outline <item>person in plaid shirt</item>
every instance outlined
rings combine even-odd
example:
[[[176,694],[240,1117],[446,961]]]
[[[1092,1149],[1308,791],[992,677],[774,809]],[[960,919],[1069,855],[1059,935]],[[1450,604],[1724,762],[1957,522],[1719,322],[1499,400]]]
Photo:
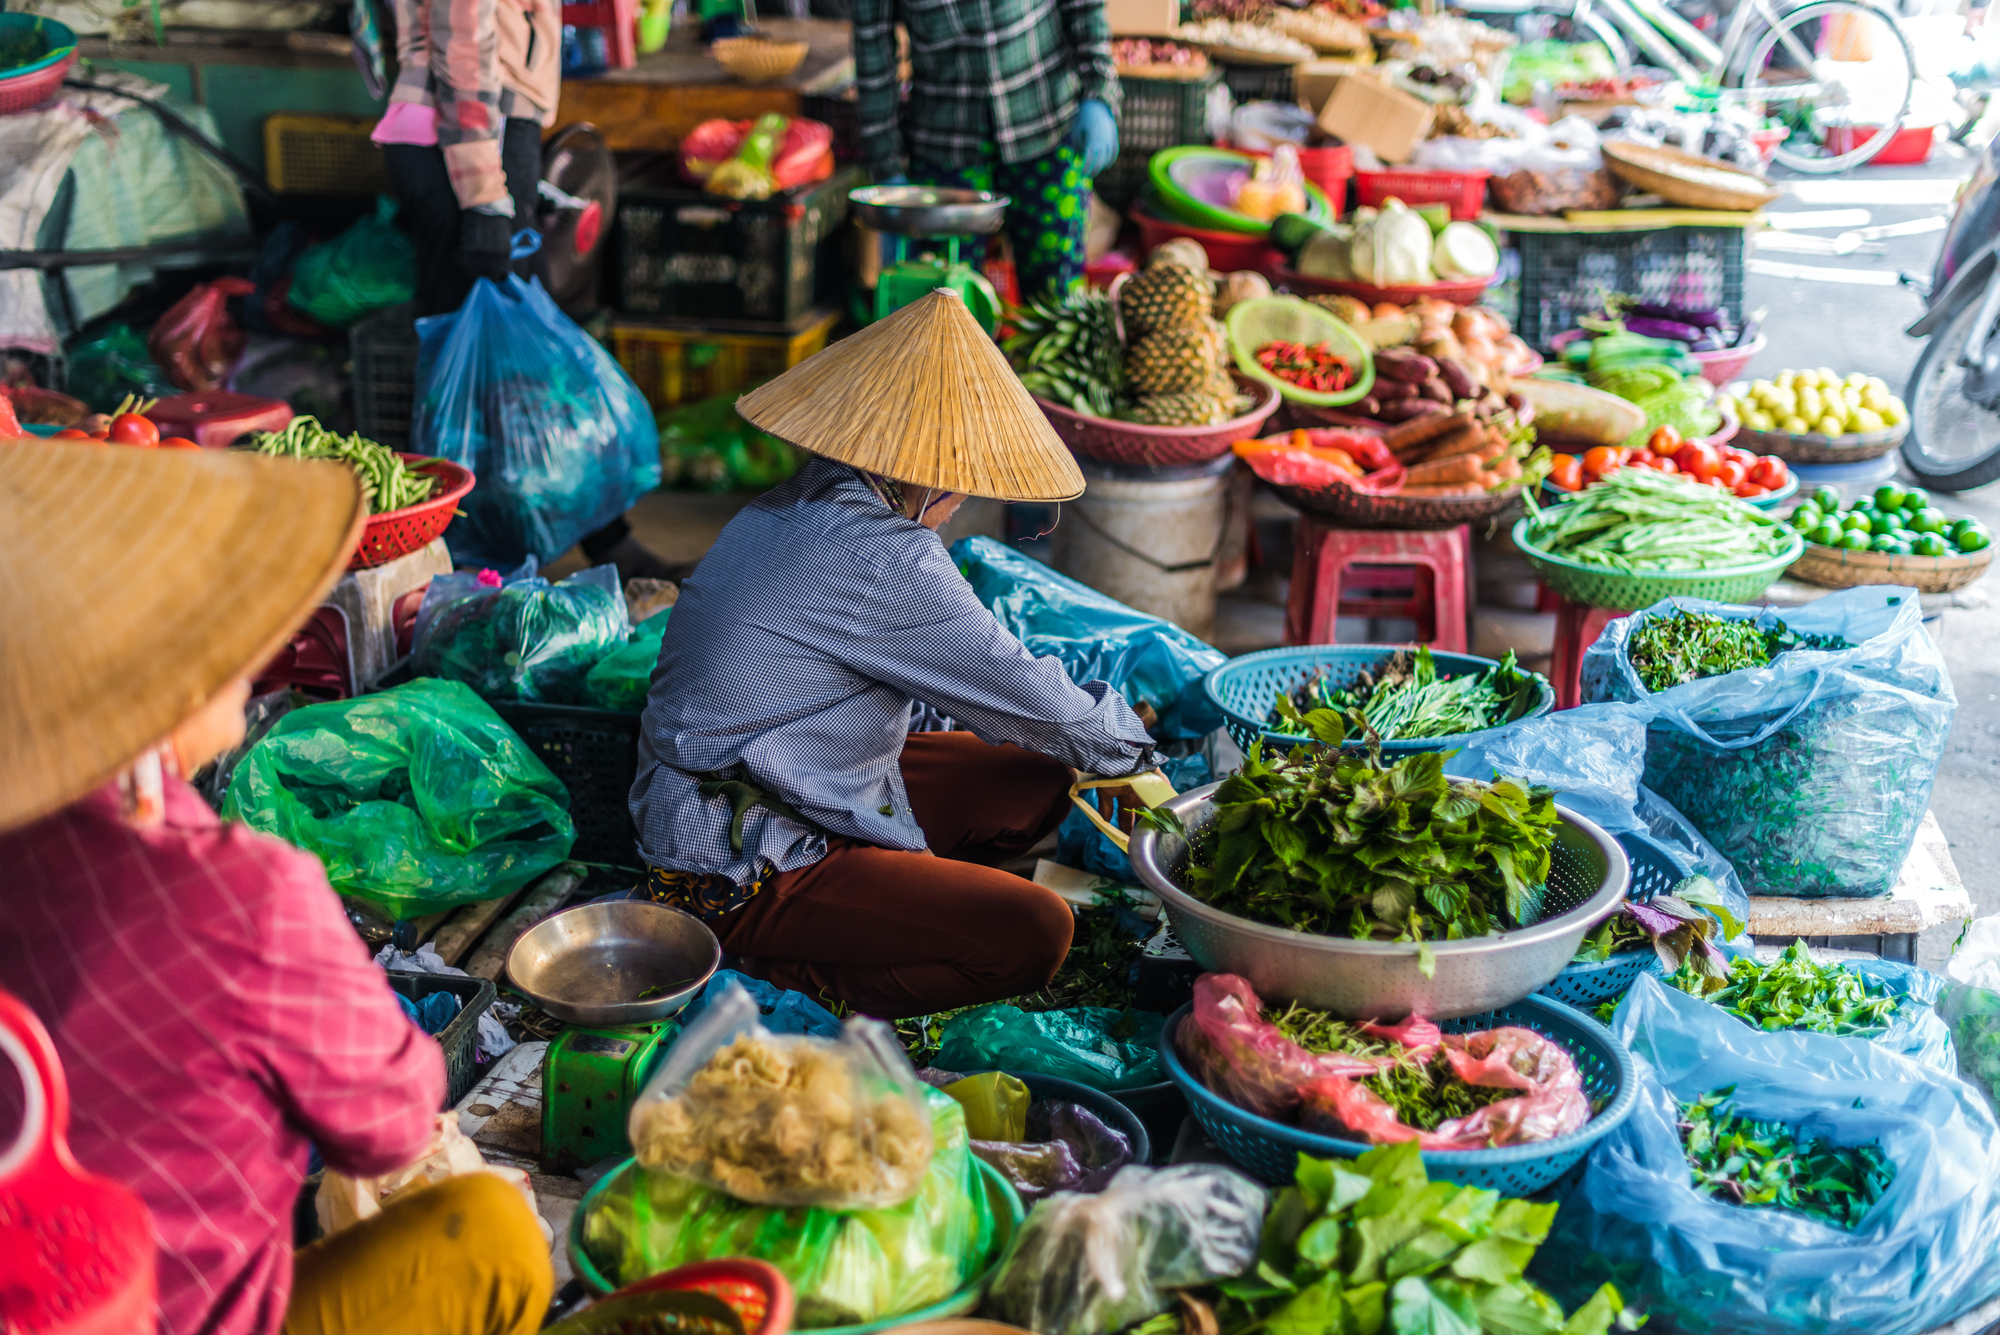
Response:
[[[1023,296],[1067,288],[1082,276],[1088,181],[1115,159],[1118,147],[1116,115],[1120,97],[1103,0],[853,0],[853,41],[862,150],[874,179],[993,191],[1010,197],[1005,227]],[[908,30],[913,75],[907,105],[901,105],[895,26]]]

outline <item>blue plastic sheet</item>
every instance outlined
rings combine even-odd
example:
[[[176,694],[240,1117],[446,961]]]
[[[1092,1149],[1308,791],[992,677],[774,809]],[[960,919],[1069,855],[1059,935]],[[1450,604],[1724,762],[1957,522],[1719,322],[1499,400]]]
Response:
[[[645,398],[611,356],[557,309],[538,281],[510,276],[504,288],[480,278],[459,311],[417,321],[420,343],[412,450],[441,456],[471,469],[478,479],[445,536],[456,563],[463,565],[511,566],[534,554],[551,561],[587,534],[604,527],[660,481],[659,436]]]
[[[1445,762],[1449,775],[1486,780],[1502,775],[1554,787],[1563,803],[1614,835],[1647,834],[1666,846],[1685,867],[1708,877],[1739,920],[1748,921],[1748,898],[1731,864],[1668,802],[1641,783],[1646,758],[1647,728],[1645,716],[1621,705],[1596,705],[1561,711],[1474,736]]]
[[[1643,976],[1622,1004],[1611,1028],[1633,1055],[1639,1076],[1638,1104],[1630,1118],[1596,1145],[1580,1183],[1564,1202],[1533,1272],[1567,1306],[1582,1301],[1601,1281],[1615,1281],[1628,1306],[1651,1313],[1655,1326],[1725,1335],[1914,1335],[1941,1325],[2000,1293],[2000,1129],[1978,1092],[1955,1076],[1910,1062],[1873,1044],[1808,1033],[1765,1033]],[[1852,1232],[1781,1210],[1725,1204],[1694,1191],[1676,1128],[1676,1104],[1733,1084],[1738,1109],[1757,1119],[1780,1120],[1843,1145],[1877,1142],[1898,1171],[1886,1194]]]
[[[1889,894],[1927,806],[1956,704],[1948,672],[1923,626],[1915,589],[1870,586],[1833,593],[1797,609],[1757,609],[1690,599],[1669,600],[1612,622],[1586,652],[1582,668],[1583,698],[1632,704],[1650,721],[1644,782],[1683,813],[1733,864],[1751,894],[1798,897],[1871,897]],[[1842,636],[1856,647],[1839,651],[1790,650],[1768,665],[1689,682],[1659,693],[1648,692],[1627,658],[1628,641],[1649,619],[1678,610],[1710,613],[1731,619],[1780,621],[1801,633]]]
[[[840,1038],[843,1024],[830,1011],[803,993],[778,988],[772,984],[732,970],[722,969],[713,974],[705,990],[677,1016],[684,1033],[706,1011],[711,1001],[720,998],[732,983],[742,988],[757,1006],[760,1024],[771,1033],[808,1035],[826,1038]]]
[[[434,1036],[440,1033],[457,1017],[462,1005],[459,997],[449,992],[437,992],[426,997],[420,1002],[415,1002],[399,993],[394,994],[406,1015],[426,1033]]]
[[[1223,718],[1201,690],[1204,676],[1227,661],[1225,655],[1171,623],[1121,604],[991,539],[975,536],[952,545],[951,553],[981,601],[1036,656],[1055,656],[1075,682],[1106,681],[1134,706],[1149,704],[1159,718],[1152,734],[1161,741],[1199,739],[1223,724]]]

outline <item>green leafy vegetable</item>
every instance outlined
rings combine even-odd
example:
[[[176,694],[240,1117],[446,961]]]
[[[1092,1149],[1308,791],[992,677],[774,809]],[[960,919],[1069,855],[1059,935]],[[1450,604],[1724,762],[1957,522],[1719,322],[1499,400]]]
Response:
[[[1323,743],[1338,745],[1362,734],[1349,717],[1355,714],[1383,740],[1442,737],[1494,727],[1518,719],[1532,709],[1538,694],[1536,678],[1520,669],[1512,650],[1491,669],[1441,678],[1428,646],[1419,646],[1414,657],[1398,651],[1384,666],[1380,676],[1365,672],[1352,687],[1332,689],[1322,671],[1289,694],[1279,692],[1270,722],[1290,733],[1307,735]]]
[[[1787,1209],[1841,1229],[1853,1230],[1885,1193],[1898,1170],[1874,1142],[1845,1148],[1780,1122],[1753,1120],[1734,1111],[1729,1102],[1734,1085],[1680,1105],[1679,1129],[1694,1186],[1704,1194],[1740,1205]]]
[[[1710,940],[1718,924],[1718,916],[1736,923],[1708,878],[1697,876],[1685,879],[1673,893],[1657,895],[1643,904],[1628,902],[1585,937],[1573,958],[1580,962],[1604,962],[1620,952],[1653,949],[1669,974],[1688,966],[1697,975],[1726,980]]]
[[[1714,487],[1694,486],[1649,468],[1620,468],[1561,505],[1543,509],[1527,494],[1525,501],[1533,514],[1525,534],[1535,551],[1619,571],[1720,569],[1750,564],[1786,551],[1794,537],[1777,519]]]
[[[1284,1010],[1266,1009],[1262,1017],[1295,1043],[1312,1053],[1335,1053],[1392,1063],[1377,1074],[1359,1077],[1356,1081],[1381,1097],[1402,1124],[1433,1132],[1446,1120],[1467,1117],[1490,1103],[1522,1094],[1520,1090],[1506,1087],[1473,1085],[1461,1078],[1449,1062],[1440,1058],[1421,1060],[1398,1043],[1370,1037],[1361,1027],[1293,1003]]]
[[[347,464],[358,474],[371,515],[409,507],[430,498],[436,480],[412,470],[393,450],[354,434],[342,436],[326,429],[313,416],[295,416],[282,432],[257,432],[250,437],[250,448],[260,453],[295,458],[336,460]]]
[[[1684,992],[1706,999],[1746,1023],[1767,1030],[1805,1030],[1841,1036],[1874,1037],[1884,1033],[1899,1006],[1899,998],[1886,992],[1871,992],[1864,974],[1836,965],[1816,962],[1804,941],[1796,941],[1768,965],[1744,956],[1731,961],[1725,980],[1702,974],[1685,965],[1670,980]]]
[[[1627,655],[1648,691],[1659,692],[1697,679],[1722,675],[1741,669],[1766,666],[1780,654],[1792,649],[1839,650],[1854,647],[1841,636],[1801,635],[1780,620],[1766,626],[1759,621],[1730,619],[1707,613],[1678,611],[1669,615],[1649,618],[1628,642]]]
[[[1523,1275],[1557,1213],[1557,1206],[1503,1198],[1493,1190],[1429,1181],[1415,1141],[1372,1149],[1350,1162],[1299,1157],[1295,1183],[1279,1193],[1267,1215],[1256,1266],[1221,1285],[1217,1316],[1223,1335],[1359,1335],[1366,1331],[1392,1335],[1599,1335],[1638,1328],[1645,1318],[1625,1310],[1617,1289],[1607,1284],[1566,1320],[1559,1304]]]
[[[1268,755],[1261,744],[1215,792],[1216,820],[1195,838],[1188,875],[1190,892],[1225,912],[1305,932],[1398,941],[1470,938],[1540,920],[1557,818],[1553,790],[1504,778],[1492,784],[1444,777],[1444,752],[1420,753],[1385,767],[1375,758],[1295,750],[1289,757]]]

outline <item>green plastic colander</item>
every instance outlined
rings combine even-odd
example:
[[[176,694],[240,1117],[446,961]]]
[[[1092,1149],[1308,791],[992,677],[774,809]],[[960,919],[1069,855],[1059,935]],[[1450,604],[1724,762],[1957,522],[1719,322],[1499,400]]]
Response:
[[[1779,554],[1751,564],[1705,570],[1623,572],[1548,553],[1533,546],[1527,534],[1534,520],[1525,516],[1512,527],[1512,540],[1551,589],[1578,605],[1625,611],[1643,608],[1670,597],[1693,597],[1728,603],[1745,603],[1766,591],[1803,552],[1805,546],[1799,535],[1786,529],[1786,546]]]
[[[1286,400],[1327,408],[1354,402],[1368,394],[1376,380],[1370,345],[1350,326],[1323,308],[1292,296],[1273,296],[1242,301],[1231,308],[1225,323],[1229,346],[1237,368],[1245,375],[1277,389]],[[1255,351],[1276,339],[1312,344],[1326,341],[1337,355],[1356,368],[1355,381],[1346,389],[1334,392],[1309,391],[1273,375],[1258,365]]]

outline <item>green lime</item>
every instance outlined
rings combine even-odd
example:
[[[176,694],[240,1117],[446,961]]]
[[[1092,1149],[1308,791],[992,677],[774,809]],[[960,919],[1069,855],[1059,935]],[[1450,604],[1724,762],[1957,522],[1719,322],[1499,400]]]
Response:
[[[1870,532],[1876,536],[1880,536],[1893,533],[1904,525],[1899,510],[1877,510],[1869,514]]]
[[[1840,545],[1845,549],[1859,551],[1869,549],[1873,539],[1866,530],[1851,529],[1844,534]]]
[[[1950,526],[1949,518],[1942,511],[1928,507],[1919,511],[1909,523],[1910,529],[1920,534],[1944,534]]]
[[[1902,543],[1894,536],[1885,534],[1873,537],[1869,545],[1869,550],[1877,552],[1896,553]]]
[[[1919,511],[1932,505],[1929,493],[1924,488],[1911,488],[1904,492],[1904,508]]]
[[[1833,513],[1839,511],[1842,505],[1842,498],[1839,490],[1830,486],[1820,486],[1814,490],[1809,501],[1823,513]]]
[[[1830,519],[1823,521],[1807,535],[1809,541],[1824,546],[1840,546],[1846,532],[1839,523]]]
[[[1913,554],[1913,539],[1910,535],[1899,534],[1894,538],[1896,554],[1905,556]]]
[[[1866,534],[1872,532],[1872,521],[1868,512],[1862,511],[1851,511],[1843,517],[1841,522],[1843,529],[1852,532],[1860,532]]]
[[[1951,522],[1946,534],[1955,541],[1962,533],[1983,527],[1979,521],[1970,517],[1963,517]]]
[[[1788,521],[1791,527],[1802,533],[1809,533],[1819,526],[1824,517],[1816,508],[1806,505],[1799,508],[1792,513]]]
[[[1957,535],[1954,541],[1959,553],[1969,553],[1983,550],[1991,544],[1991,536],[1984,526],[1967,529]]]
[[[1937,533],[1923,533],[1918,536],[1912,545],[1912,553],[1919,556],[1932,557],[1941,557],[1949,554],[1950,548],[1943,536]]]
[[[1895,484],[1890,483],[1877,487],[1873,494],[1873,500],[1876,507],[1885,510],[1899,508],[1903,503],[1905,493],[1903,489]]]

